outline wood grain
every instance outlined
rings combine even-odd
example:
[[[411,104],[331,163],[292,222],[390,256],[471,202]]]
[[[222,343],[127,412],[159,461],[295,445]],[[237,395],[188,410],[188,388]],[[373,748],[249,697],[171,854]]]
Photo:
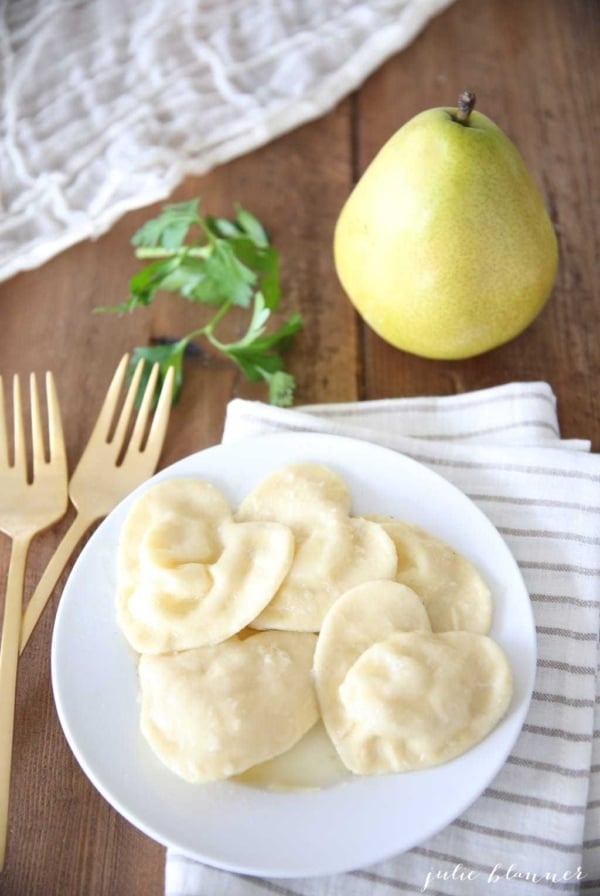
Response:
[[[228,215],[238,201],[264,221],[281,253],[285,312],[301,309],[306,323],[288,358],[298,381],[297,403],[463,392],[517,379],[550,381],[556,393],[564,437],[588,437],[600,448],[600,350],[600,173],[597,163],[600,122],[600,5],[591,0],[459,0],[429,25],[411,46],[381,67],[355,95],[327,115],[201,178],[189,178],[172,196],[173,201],[201,195],[210,213]],[[465,87],[477,91],[479,108],[493,118],[518,145],[546,198],[560,239],[561,265],[557,286],[547,308],[528,330],[510,344],[468,362],[429,362],[392,349],[360,323],[334,275],[331,247],[336,217],[356,178],[387,139],[406,119],[427,106],[452,104]],[[26,651],[19,676],[10,839],[6,870],[0,877],[1,896],[158,896],[163,890],[164,850],[117,815],[97,793],[75,763],[57,722],[50,686],[49,653],[52,622],[65,574]],[[127,215],[102,239],[82,243],[35,270],[0,285],[0,373],[54,370],[61,398],[71,467],[83,448],[114,367],[124,351],[155,338],[179,336],[198,325],[199,308],[163,297],[153,307],[122,318],[93,314],[94,307],[124,299],[129,276],[137,269],[129,238],[154,209],[145,209]],[[188,358],[183,398],[173,412],[162,466],[220,440],[226,404],[234,395],[265,399],[264,387],[246,385],[228,364],[206,351]],[[34,542],[27,578],[28,595],[68,520]],[[0,542],[0,580],[5,581],[9,543]],[[228,333],[242,332],[242,316],[227,323]]]

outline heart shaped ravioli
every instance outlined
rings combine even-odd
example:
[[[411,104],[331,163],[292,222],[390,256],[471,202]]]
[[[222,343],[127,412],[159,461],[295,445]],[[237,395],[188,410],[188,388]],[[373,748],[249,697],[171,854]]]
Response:
[[[368,517],[381,524],[395,544],[398,560],[396,580],[412,588],[424,602],[434,632],[456,631],[460,630],[488,634],[492,626],[493,603],[490,589],[473,564],[443,541],[411,523],[386,517]]]
[[[321,714],[328,733],[344,765],[353,773],[366,775],[405,771],[439,764],[457,756],[479,742],[493,729],[506,711],[512,695],[512,672],[502,649],[488,636],[467,632],[432,633],[426,609],[416,593],[400,583],[383,581],[363,584],[350,590],[337,601],[325,618],[315,653],[315,681]]]
[[[218,489],[201,479],[173,479],[158,484],[144,492],[130,511],[121,532],[118,554],[117,608],[119,625],[131,645],[140,653],[163,653],[219,643],[240,631],[251,622],[272,599],[291,565],[294,549],[293,535],[288,527],[278,522],[235,522],[228,502]]]
[[[321,713],[325,727],[340,756],[345,763],[344,755],[339,746],[349,723],[338,692],[349,670],[365,651],[373,645],[400,631],[422,630],[430,633],[430,623],[423,603],[411,589],[393,581],[381,580],[358,585],[341,596],[327,614],[318,638],[314,665],[315,683]]]
[[[413,631],[397,633],[373,645],[361,655],[348,671],[338,691],[339,715],[343,722],[334,732],[336,746],[344,764],[356,774],[369,774],[396,772],[435,766],[456,757],[480,742],[496,725],[505,714],[512,695],[512,678],[510,666],[501,648],[490,637],[468,632],[429,633]]]
[[[141,696],[141,730],[156,754],[174,772],[187,780],[196,782],[221,779],[238,774],[291,748],[318,720],[318,710],[311,674],[316,635],[308,633],[278,632],[260,632],[245,638],[233,637],[219,644],[169,655],[145,655],[140,658],[139,669]]]
[[[242,501],[237,516],[237,520],[279,520],[293,531],[296,545],[293,563],[272,601],[253,623],[253,627],[316,632],[320,630],[324,616],[337,599],[348,589],[363,582],[376,579],[392,579],[396,574],[397,558],[393,541],[380,524],[358,517],[351,516],[351,497],[345,482],[332,470],[318,464],[300,463],[287,466],[270,474]]]

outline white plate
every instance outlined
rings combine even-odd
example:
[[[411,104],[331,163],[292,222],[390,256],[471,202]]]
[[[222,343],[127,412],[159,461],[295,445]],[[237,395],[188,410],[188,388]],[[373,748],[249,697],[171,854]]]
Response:
[[[201,451],[164,470],[120,504],[97,529],[78,559],[65,588],[56,619],[52,648],[52,678],[57,711],[67,740],[82,769],[105,799],[122,815],[150,837],[216,867],[253,875],[296,878],[360,868],[408,849],[434,834],[463,812],[487,786],[504,763],[523,724],[532,691],[536,659],[535,629],[528,595],[517,565],[503,540],[486,516],[460,491],[427,468],[399,454],[362,441],[334,436],[301,433],[270,435]],[[203,476],[221,489],[234,506],[258,481],[275,468],[297,461],[321,462],[342,474],[352,492],[354,513],[389,514],[409,519],[450,543],[478,566],[492,588],[496,606],[492,635],[506,651],[514,671],[515,693],[507,716],[483,742],[452,762],[432,769],[389,776],[357,778],[317,792],[267,792],[232,782],[191,785],[178,778],[159,763],[139,732],[136,661],[115,623],[115,556],[121,525],[132,502],[148,486],[167,477]]]

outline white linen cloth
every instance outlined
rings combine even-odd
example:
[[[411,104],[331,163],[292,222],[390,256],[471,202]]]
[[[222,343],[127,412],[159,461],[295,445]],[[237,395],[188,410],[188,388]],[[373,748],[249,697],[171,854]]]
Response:
[[[165,199],[188,173],[198,175],[328,111],[388,57],[406,46],[432,17],[453,1],[447,0],[191,0],[0,0],[0,280],[40,264],[77,241],[104,233],[124,212]]]
[[[403,399],[314,406],[288,410],[236,399],[228,406],[223,442],[269,432],[310,431],[348,435],[372,441],[408,455],[455,483],[491,519],[510,547],[523,573],[532,601],[538,638],[538,666],[532,702],[523,730],[507,762],[485,793],[460,817],[439,834],[409,852],[369,868],[335,876],[294,880],[262,880],[210,869],[169,849],[166,866],[166,896],[388,896],[392,893],[426,893],[437,896],[500,894],[522,896],[600,891],[600,675],[598,671],[598,639],[600,611],[600,455],[590,453],[590,442],[560,440],[554,393],[547,383],[510,384],[452,397]]]

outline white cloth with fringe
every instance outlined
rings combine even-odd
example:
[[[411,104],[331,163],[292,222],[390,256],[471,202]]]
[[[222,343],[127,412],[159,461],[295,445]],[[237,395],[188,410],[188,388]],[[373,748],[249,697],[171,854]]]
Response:
[[[37,266],[78,241],[105,233],[125,212],[166,199],[185,176],[201,174],[329,111],[386,59],[410,43],[429,20],[454,0],[252,0],[92,0],[8,0],[0,4],[0,73],[3,99],[0,112],[0,280]]]

